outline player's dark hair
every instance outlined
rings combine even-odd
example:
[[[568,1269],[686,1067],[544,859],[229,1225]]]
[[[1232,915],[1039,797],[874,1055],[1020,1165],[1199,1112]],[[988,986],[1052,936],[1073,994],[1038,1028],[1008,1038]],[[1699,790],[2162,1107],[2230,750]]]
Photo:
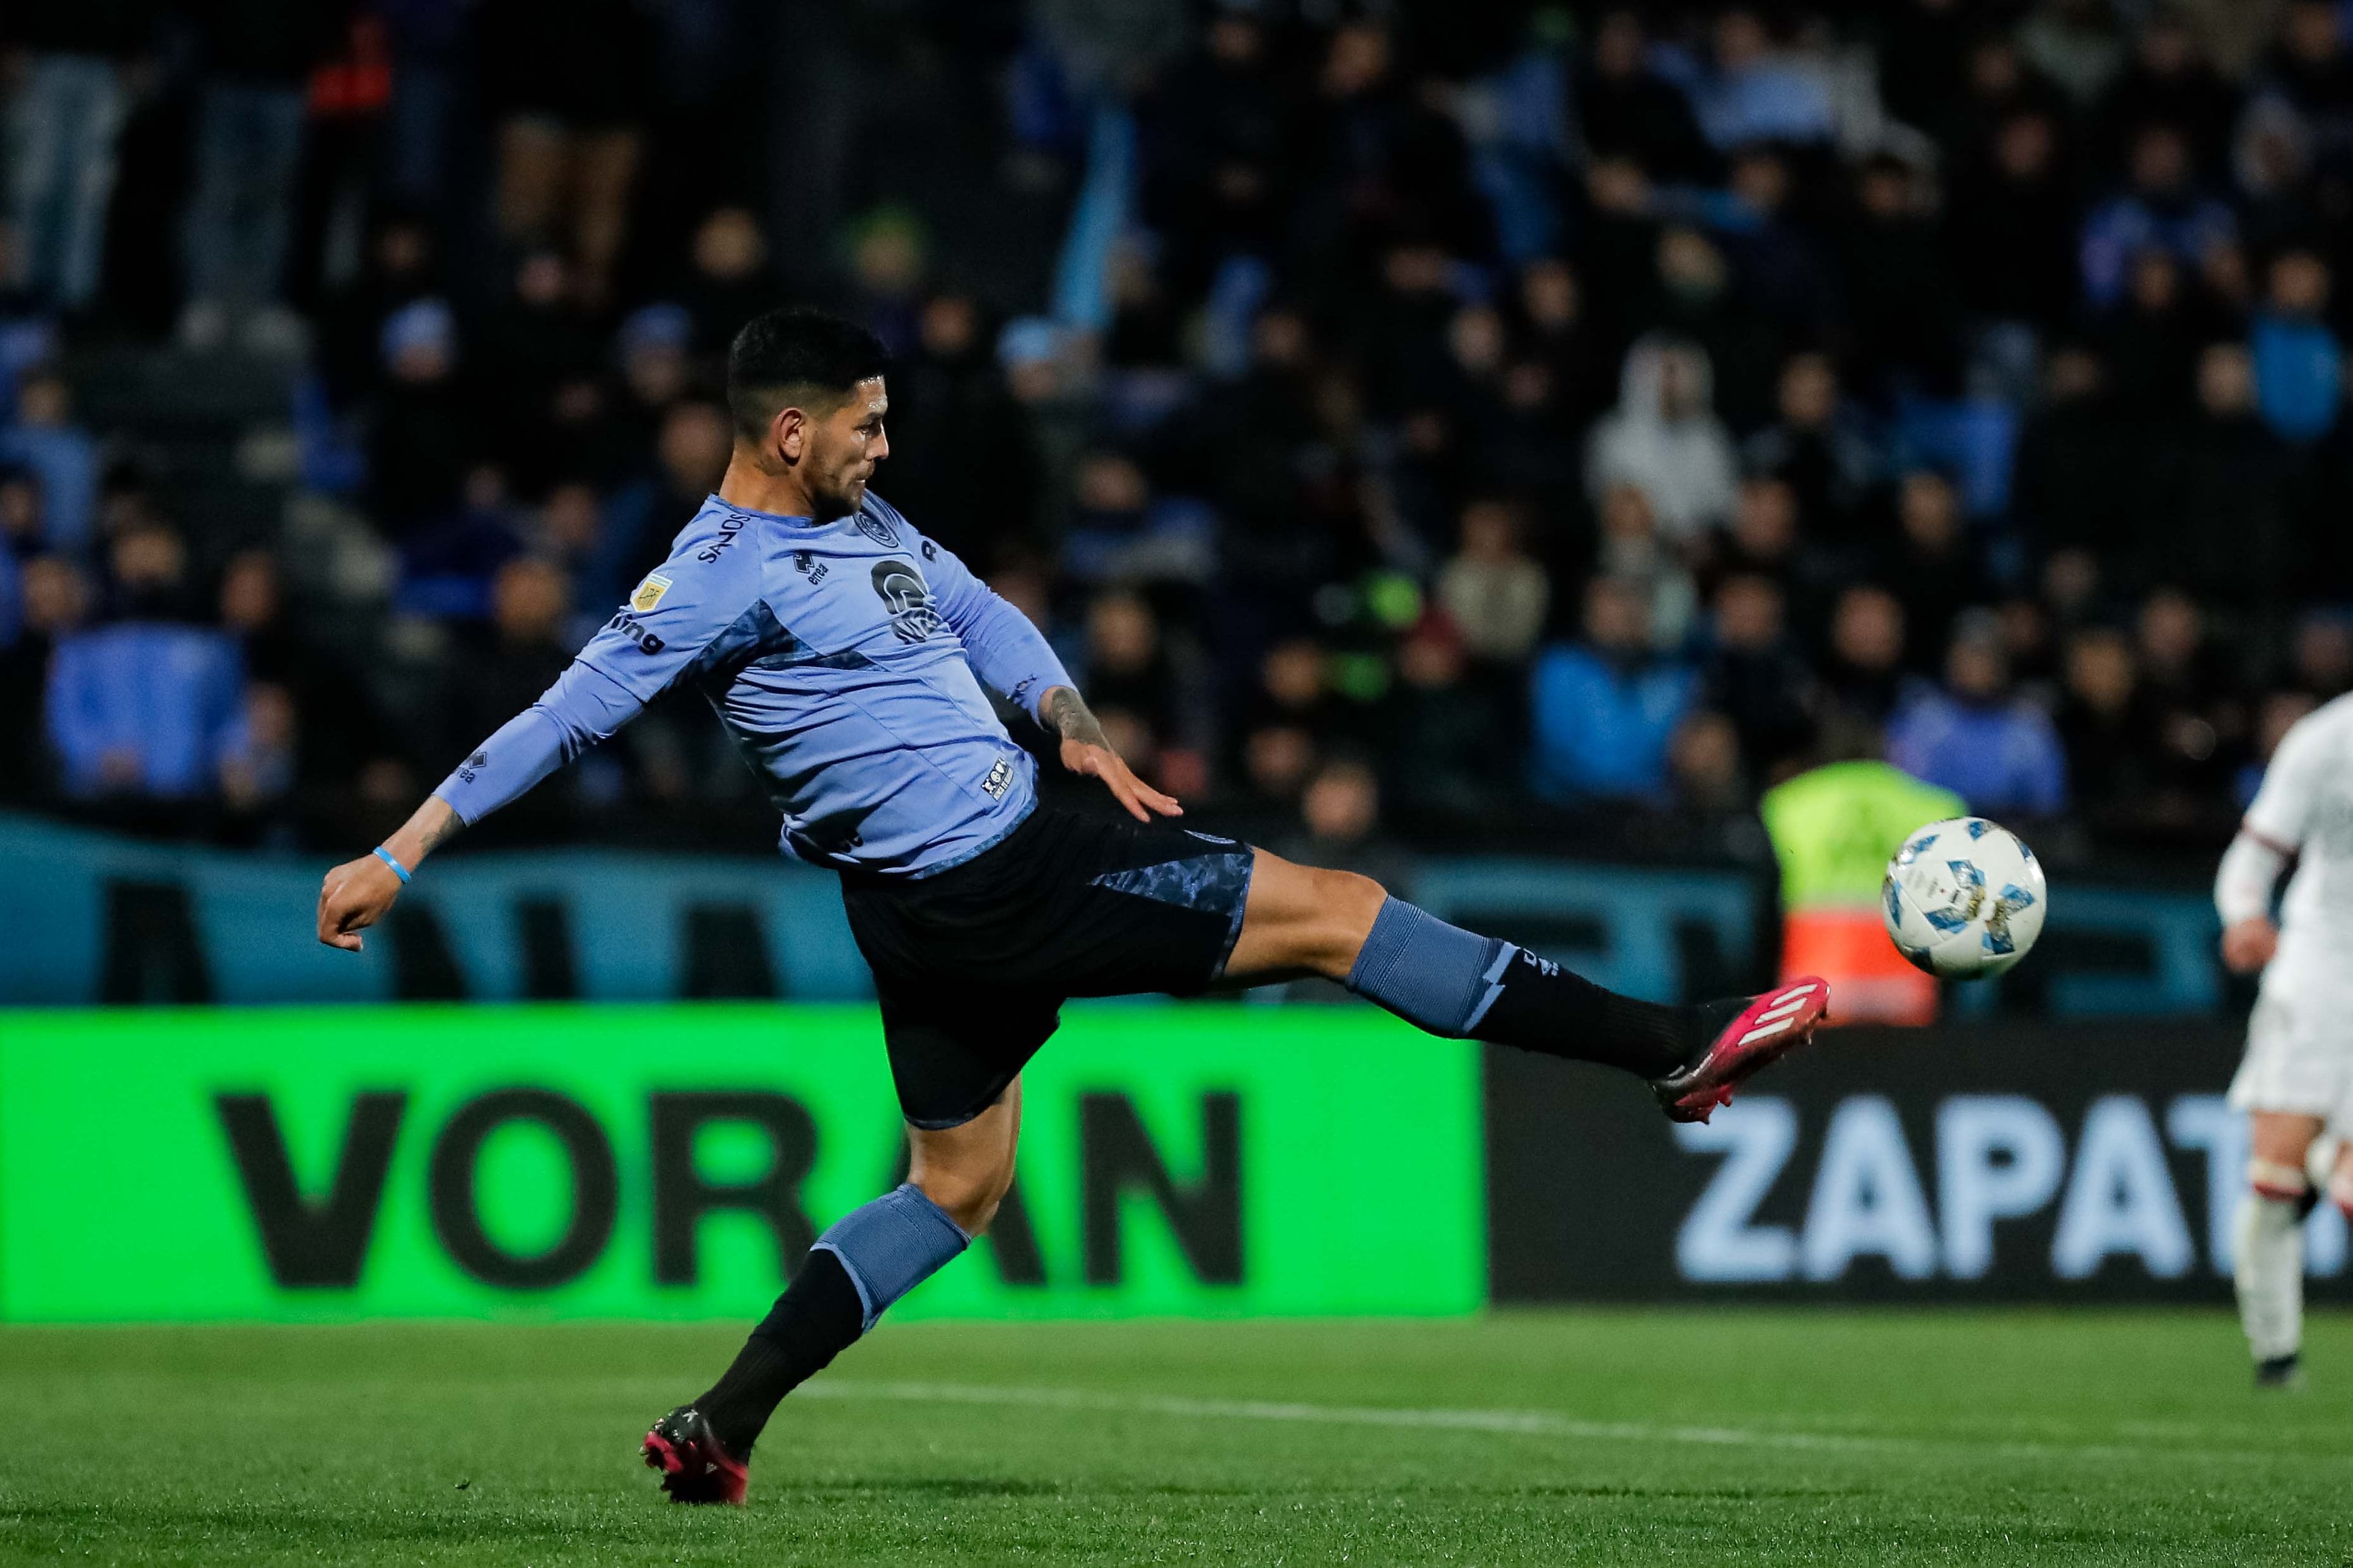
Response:
[[[752,319],[734,337],[728,357],[726,397],[737,431],[745,437],[758,439],[780,408],[796,405],[828,414],[849,395],[859,382],[885,374],[888,353],[881,341],[868,330],[822,310],[798,306],[778,309]]]

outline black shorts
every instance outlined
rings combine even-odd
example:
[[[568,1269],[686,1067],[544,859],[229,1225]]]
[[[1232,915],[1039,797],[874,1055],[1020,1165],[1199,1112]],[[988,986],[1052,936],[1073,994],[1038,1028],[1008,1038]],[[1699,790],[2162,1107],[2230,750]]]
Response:
[[[964,864],[914,880],[844,874],[843,896],[851,932],[872,970],[893,1077],[905,1118],[919,1128],[941,1129],[966,1122],[992,1105],[1056,1026],[1064,999],[1153,992],[1195,994],[1219,979],[1240,931],[1253,852],[1240,842],[1160,824],[1097,820],[1041,805],[1005,839]]]

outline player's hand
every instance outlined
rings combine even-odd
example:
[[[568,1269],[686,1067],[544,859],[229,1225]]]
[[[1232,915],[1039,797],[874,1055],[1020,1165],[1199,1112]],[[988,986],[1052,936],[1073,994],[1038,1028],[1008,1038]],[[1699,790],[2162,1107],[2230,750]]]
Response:
[[[360,931],[381,919],[390,909],[404,887],[396,873],[374,853],[334,867],[324,878],[318,905],[318,940],[323,944],[355,952],[364,949]]]
[[[1178,816],[1184,813],[1179,802],[1139,781],[1121,757],[1107,745],[1077,739],[1065,739],[1060,745],[1060,758],[1065,767],[1076,774],[1099,778],[1129,814],[1141,822],[1150,823],[1155,814],[1163,816]]]
[[[2251,974],[2260,972],[2271,962],[2276,952],[2279,933],[2275,923],[2268,917],[2253,917],[2236,921],[2225,928],[2221,940],[2221,952],[2225,966],[2236,974]]]
[[[1063,765],[1073,773],[1099,778],[1131,816],[1140,822],[1150,823],[1155,816],[1181,816],[1182,808],[1175,799],[1142,783],[1112,746],[1099,721],[1072,687],[1058,686],[1050,689],[1039,700],[1039,721],[1062,738],[1059,752]]]

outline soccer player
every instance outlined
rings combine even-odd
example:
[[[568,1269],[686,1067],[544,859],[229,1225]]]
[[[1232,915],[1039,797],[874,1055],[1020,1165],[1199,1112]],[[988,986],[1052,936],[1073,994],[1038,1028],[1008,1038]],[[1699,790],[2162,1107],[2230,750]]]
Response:
[[[2330,1174],[2324,1161],[2329,1121],[2353,1110],[2353,698],[2338,697],[2297,721],[2283,738],[2217,875],[2215,900],[2223,925],[2221,953],[2232,972],[2263,974],[2242,1061],[2228,1093],[2232,1108],[2251,1112],[2250,1189],[2241,1199],[2235,1224],[2235,1289],[2259,1386],[2293,1387],[2300,1379],[2303,1261],[2301,1224],[2319,1199],[2316,1182],[2326,1180],[2332,1201],[2353,1215],[2353,1144],[2340,1145]],[[2270,914],[2275,885],[2292,858],[2297,861],[2282,902],[2283,922],[2275,925]]]
[[[642,1449],[676,1501],[742,1502],[753,1446],[776,1404],[987,1227],[1013,1175],[1023,1066],[1054,1031],[1064,999],[1327,976],[1439,1037],[1486,1040],[1620,1068],[1650,1081],[1670,1118],[1703,1121],[1743,1079],[1813,1035],[1828,999],[1820,981],[1800,980],[1761,996],[1678,1007],[1617,995],[1509,942],[1448,925],[1356,875],[1298,866],[1235,841],[1175,826],[1180,805],[1132,774],[1039,631],[867,487],[888,450],[883,350],[865,331],[813,310],[785,310],[753,320],[733,342],[727,374],[735,446],[719,490],[543,698],[481,743],[383,846],[327,873],[317,910],[319,940],[354,952],[431,850],[618,730],[664,690],[685,684],[709,699],[783,815],[785,851],[839,873],[849,927],[874,975],[885,1045],[912,1144],[908,1182],[831,1226],[714,1387],[656,1422]],[[985,687],[1058,736],[1061,765],[1103,784],[1127,816],[1102,821],[1038,804],[1034,762],[998,721]]]

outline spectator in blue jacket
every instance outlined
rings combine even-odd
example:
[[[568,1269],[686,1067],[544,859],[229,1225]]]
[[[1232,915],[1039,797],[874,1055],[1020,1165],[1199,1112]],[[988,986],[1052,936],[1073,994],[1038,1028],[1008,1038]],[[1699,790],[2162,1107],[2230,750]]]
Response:
[[[2332,281],[2327,265],[2311,250],[2297,248],[2276,257],[2269,270],[2265,303],[2256,313],[2250,334],[2258,408],[2264,422],[2283,439],[2306,446],[2320,439],[2334,426],[2342,395],[2344,360],[2342,345],[2325,320]]]
[[[43,545],[50,550],[79,554],[90,546],[99,485],[99,447],[93,436],[73,421],[69,389],[62,377],[51,371],[28,374],[18,392],[16,424],[0,429],[0,463],[22,468],[37,480],[45,521]]]
[[[1954,790],[1981,813],[2040,817],[2056,815],[2068,803],[2064,751],[2051,720],[2039,707],[2010,693],[2006,658],[1995,626],[1964,625],[1955,637],[1947,662],[1947,686],[1918,692],[1897,711],[1889,729],[1886,760],[1924,781]]]
[[[2237,237],[2236,219],[2228,205],[2196,189],[2189,150],[2180,132],[2168,125],[2152,125],[2141,131],[2132,145],[2129,188],[2093,209],[2083,229],[2080,258],[2085,300],[2096,310],[2115,304],[2123,296],[2133,258],[2147,250],[2159,250],[2175,257],[2186,271],[2194,272],[2210,252]]]
[[[1563,805],[1588,798],[1659,801],[1666,793],[1668,752],[1672,733],[1694,702],[1698,675],[1686,662],[1652,654],[1648,599],[1638,584],[1604,575],[1588,585],[1582,642],[1549,647],[1536,661],[1532,686],[1531,786],[1540,797]]]
[[[1809,143],[1828,141],[1835,126],[1831,100],[1820,72],[1804,57],[1778,47],[1758,11],[1736,5],[1721,14],[1714,27],[1714,70],[1692,83],[1692,95],[1701,127],[1715,148],[1725,151],[1765,141]]]
[[[58,643],[50,661],[46,717],[66,794],[84,798],[126,795],[161,800],[197,800],[217,795],[224,767],[242,753],[244,693],[240,661],[234,640],[216,629],[153,622],[122,622],[72,635]]]

